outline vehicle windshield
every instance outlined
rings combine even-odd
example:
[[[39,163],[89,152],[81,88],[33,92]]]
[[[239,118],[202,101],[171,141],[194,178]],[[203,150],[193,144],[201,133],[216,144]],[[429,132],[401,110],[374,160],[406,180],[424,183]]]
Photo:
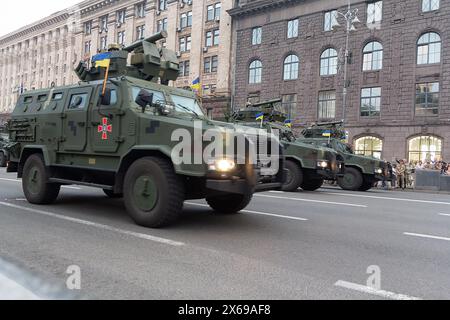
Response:
[[[340,143],[337,143],[338,148],[343,152],[352,154],[354,153],[352,148],[347,145],[343,143],[339,142]]]
[[[202,109],[198,103],[196,99],[181,96],[177,95],[171,95],[172,101],[174,102],[175,106],[177,112],[186,113],[190,110],[192,114],[193,113],[198,115],[199,116],[205,116],[205,115]]]

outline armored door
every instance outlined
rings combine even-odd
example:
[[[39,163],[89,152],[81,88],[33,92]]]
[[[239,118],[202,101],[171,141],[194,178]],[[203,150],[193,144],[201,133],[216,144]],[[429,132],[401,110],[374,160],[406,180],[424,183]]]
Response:
[[[87,141],[87,119],[88,111],[92,95],[92,87],[80,87],[78,88],[70,89],[64,110],[63,138],[62,149],[63,151],[76,152],[81,152],[85,150]]]

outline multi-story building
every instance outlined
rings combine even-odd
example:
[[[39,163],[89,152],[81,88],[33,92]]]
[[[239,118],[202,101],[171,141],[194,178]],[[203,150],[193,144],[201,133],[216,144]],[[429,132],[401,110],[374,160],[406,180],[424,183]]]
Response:
[[[245,107],[248,100],[256,101],[282,97],[284,108],[300,128],[314,122],[332,121],[345,119],[350,135],[350,141],[358,153],[369,154],[391,160],[395,158],[407,158],[411,160],[440,159],[450,161],[450,39],[450,1],[428,0],[392,0],[372,1],[351,0],[351,10],[357,9],[357,19],[352,19],[348,29],[342,13],[347,13],[348,0],[239,0],[229,12],[233,19],[233,99],[234,108]],[[347,102],[344,109],[344,83],[347,88]],[[346,51],[347,28],[349,31],[349,44]]]
[[[168,36],[160,45],[176,51],[180,60],[180,77],[173,85],[180,87],[190,87],[193,80],[199,77],[203,88],[202,93],[205,108],[217,107],[216,116],[222,113],[221,109],[228,106],[230,98],[229,74],[231,54],[231,18],[226,11],[233,7],[231,0],[88,0],[1,37],[0,38],[0,114],[6,115],[14,106],[21,91],[37,88],[70,84],[78,80],[72,69],[79,60],[87,59],[112,43],[127,45],[162,30],[168,31]]]

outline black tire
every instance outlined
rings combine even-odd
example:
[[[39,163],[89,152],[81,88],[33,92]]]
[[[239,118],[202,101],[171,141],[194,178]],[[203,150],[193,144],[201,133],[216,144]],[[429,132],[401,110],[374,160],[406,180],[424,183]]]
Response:
[[[118,199],[123,198],[123,194],[121,193],[118,194],[113,192],[112,190],[104,189],[103,188],[103,192],[106,193],[104,194],[110,198],[114,199]]]
[[[362,185],[359,189],[360,190],[358,191],[365,192],[373,188],[373,183],[369,181],[364,181]]]
[[[312,179],[310,180],[308,179],[304,181],[304,182],[301,186],[302,189],[306,191],[315,191],[323,186],[324,180],[322,179]]]
[[[254,195],[250,194],[226,194],[218,196],[211,197],[207,197],[206,200],[210,207],[215,211],[222,214],[236,214],[241,213],[241,210],[245,209],[251,201]]]
[[[339,186],[344,190],[355,191],[359,191],[359,190],[363,184],[363,177],[361,173],[361,172],[356,169],[351,167],[346,167],[344,176],[339,178],[338,181]]]
[[[125,176],[124,185],[124,200],[126,208],[128,212],[135,222],[139,225],[152,228],[159,228],[167,226],[175,222],[181,214],[185,198],[184,185],[179,176],[175,174],[171,163],[163,159],[155,157],[145,157],[134,162],[128,170]]]
[[[302,170],[300,166],[295,162],[291,160],[286,160],[285,164],[285,168],[287,171],[286,177],[286,181],[283,185],[282,187],[282,191],[291,192],[297,191],[298,189],[302,184],[304,179],[304,175]]]
[[[23,191],[28,202],[39,205],[50,204],[56,200],[59,194],[61,186],[60,184],[52,183],[48,183],[49,177],[48,172],[41,154],[32,154],[26,161],[23,170],[22,183]]]
[[[0,152],[0,167],[6,167],[6,165],[7,163],[5,154],[1,151]]]

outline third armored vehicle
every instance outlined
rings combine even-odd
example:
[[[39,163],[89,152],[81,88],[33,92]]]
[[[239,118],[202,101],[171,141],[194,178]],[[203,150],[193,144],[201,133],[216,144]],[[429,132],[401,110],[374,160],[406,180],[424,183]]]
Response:
[[[269,189],[279,189],[284,181],[283,158],[279,156],[280,146],[278,140],[266,134],[267,143],[277,152],[267,155],[271,160],[270,164],[261,162],[260,153],[239,153],[233,150],[225,156],[217,154],[205,159],[208,144],[205,139],[206,131],[225,132],[217,137],[226,144],[230,142],[224,129],[234,129],[233,124],[212,122],[205,116],[194,92],[167,86],[170,80],[176,80],[179,73],[179,64],[175,52],[159,47],[156,42],[165,37],[167,33],[163,32],[122,49],[115,48],[93,57],[91,67],[81,62],[75,70],[81,81],[75,85],[31,91],[21,95],[12,115],[9,128],[12,144],[8,172],[17,172],[22,179],[23,189],[27,200],[34,204],[49,204],[56,200],[62,185],[77,184],[100,188],[110,197],[123,197],[127,211],[138,224],[149,227],[163,227],[175,221],[182,211],[183,204],[186,199],[204,199],[216,211],[227,214],[237,213],[249,204],[254,192]],[[249,145],[253,142],[246,136],[244,142]]]
[[[262,127],[270,132],[277,131],[280,136],[284,149],[284,154],[286,158],[285,166],[287,173],[286,181],[283,186],[283,191],[296,191],[299,187],[306,191],[314,191],[320,188],[323,184],[325,180],[334,180],[343,175],[344,171],[344,162],[342,157],[332,149],[321,146],[314,146],[297,140],[291,128],[284,125],[288,117],[279,107],[281,100],[280,98],[250,105],[234,113],[233,117],[233,121],[249,126],[258,127]],[[259,117],[260,121],[255,120]]]
[[[344,158],[345,164],[345,175],[338,179],[338,183],[341,188],[345,190],[360,191],[367,191],[371,189],[377,181],[388,180],[387,163],[373,157],[364,156],[355,154],[351,147],[343,141],[346,139],[346,133],[343,127],[343,121],[338,122],[322,123],[313,125],[303,131],[303,137],[298,140],[320,146],[326,146],[334,149]]]

